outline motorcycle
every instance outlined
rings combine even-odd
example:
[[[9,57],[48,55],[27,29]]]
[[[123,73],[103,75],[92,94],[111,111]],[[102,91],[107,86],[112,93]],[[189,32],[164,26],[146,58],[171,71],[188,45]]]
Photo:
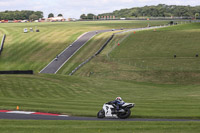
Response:
[[[129,110],[133,107],[134,107],[135,104],[133,103],[126,103],[120,106],[122,107],[118,110],[116,109],[116,105],[114,104],[111,103],[113,102],[107,102],[109,103],[105,103],[103,106],[103,110],[102,108],[97,114],[97,118],[105,118],[103,117],[110,118],[117,118],[124,119],[128,118],[131,114],[131,110]]]

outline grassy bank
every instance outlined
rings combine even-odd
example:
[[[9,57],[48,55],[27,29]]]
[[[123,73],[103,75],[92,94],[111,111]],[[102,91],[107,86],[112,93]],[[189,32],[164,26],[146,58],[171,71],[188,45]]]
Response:
[[[115,36],[112,41],[99,56],[94,59],[77,72],[76,74],[80,76],[88,76],[92,71],[92,77],[115,79],[116,80],[125,80],[145,82],[149,82],[171,84],[175,83],[182,84],[199,84],[200,76],[200,66],[199,62],[200,58],[195,55],[200,53],[199,48],[200,50],[199,42],[200,24],[196,23],[194,24],[190,24],[174,26],[166,28],[158,29],[155,31],[151,30],[136,32],[136,35],[132,32]],[[120,42],[120,46],[117,46],[118,42]],[[173,58],[175,54],[178,58]],[[100,42],[97,38],[96,43]]]
[[[102,46],[110,37],[113,33],[116,33],[114,32],[110,32],[106,33],[100,34],[91,39],[87,44],[83,47],[68,61],[57,73],[58,74],[67,74],[67,75],[72,72],[75,68],[83,62],[85,61],[96,53]]]
[[[62,51],[74,41],[82,34],[85,32],[105,29],[120,28],[122,27],[127,28],[146,26],[148,22],[146,21],[102,21],[98,22],[69,22],[59,23],[61,22],[53,23],[16,23],[18,24],[10,23],[6,24],[2,23],[0,25],[0,29],[1,33],[8,34],[5,43],[4,50],[4,54],[0,58],[0,70],[33,70],[38,72],[44,67]],[[31,28],[31,26],[34,30],[37,28],[41,31],[38,33],[35,32],[23,33],[23,28]],[[152,25],[162,24],[166,24],[166,21],[151,21]]]
[[[3,35],[0,31],[0,46],[1,44]]]
[[[95,132],[102,133],[169,133],[167,132],[174,133],[180,132],[183,133],[196,133],[200,132],[199,124],[200,124],[199,122],[128,122],[122,121],[124,122],[117,121],[113,122],[105,121],[30,121],[4,120],[0,120],[0,127],[1,133],[7,133],[11,132],[20,133],[25,133],[29,132],[30,133],[49,133],[62,132],[66,132],[73,133],[71,132],[92,133],[97,133]]]
[[[86,78],[82,78],[74,76],[48,75],[32,75],[34,76],[26,75],[0,75],[0,109],[6,109],[15,110],[18,105],[21,110],[49,112],[58,113],[81,116],[91,116],[95,117],[97,113],[102,107],[103,103],[113,100],[115,97],[120,96],[127,102],[131,102],[136,103],[136,107],[132,109],[132,113],[131,117],[138,118],[200,118],[199,106],[200,90],[198,85],[162,85],[146,83],[127,82],[99,79]]]
[[[141,27],[147,25],[146,21],[104,21],[100,22],[38,23],[37,26],[40,29],[41,33],[30,33],[26,34],[22,33],[24,27],[34,27],[37,23],[20,24],[1,24],[0,31],[7,34],[6,42],[3,53],[0,57],[0,70],[16,70],[33,69],[36,73],[33,75],[0,75],[0,109],[15,110],[18,105],[20,110],[58,113],[77,116],[87,116],[96,117],[97,112],[100,110],[105,102],[113,100],[118,96],[121,96],[125,102],[132,102],[136,105],[132,110],[131,118],[171,118],[200,119],[200,108],[199,63],[199,58],[194,57],[199,48],[199,24],[180,25],[154,31],[144,31],[128,34],[122,34],[115,37],[102,53],[82,68],[73,76],[68,76],[64,75],[77,65],[92,55],[110,35],[110,33],[101,34],[94,38],[76,55],[70,60],[70,64],[66,64],[57,75],[45,74],[36,74],[42,68],[81,34],[87,31],[100,29]],[[123,122],[117,121],[113,122],[105,121],[36,121],[0,120],[0,130],[2,133],[15,132],[50,132],[101,132],[120,133],[125,132],[136,133],[140,132],[145,133],[166,133],[168,132],[175,133],[179,132],[184,133],[197,133],[200,131],[199,122]],[[120,38],[124,39],[119,46],[115,46],[121,40]],[[173,54],[177,54],[177,59],[173,58]],[[155,20],[151,25],[158,24]],[[163,21],[160,23],[167,23]]]

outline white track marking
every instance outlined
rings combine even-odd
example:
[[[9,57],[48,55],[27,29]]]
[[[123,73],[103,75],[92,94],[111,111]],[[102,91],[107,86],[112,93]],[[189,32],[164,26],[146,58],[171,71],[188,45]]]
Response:
[[[36,112],[32,112],[20,111],[8,111],[10,112],[6,112],[8,113],[21,114],[32,114]]]
[[[77,40],[89,32],[85,32],[87,33],[84,33],[77,38],[71,45],[72,45],[77,41],[79,41]],[[39,72],[40,73],[50,65],[55,59],[55,57],[50,63]],[[66,50],[70,47],[70,45],[62,51],[58,56],[59,56]]]
[[[64,64],[70,60],[83,46],[95,36],[94,34],[90,39],[86,42],[78,49],[62,64],[56,71],[56,72],[53,73],[56,74],[64,65]],[[161,28],[163,27],[153,26],[155,27],[151,27],[139,28],[126,30],[122,32],[116,33],[114,34],[119,34],[132,31],[136,31],[147,30],[155,28]],[[84,33],[75,40],[71,45],[72,45],[77,41],[83,36],[88,33],[90,32],[85,32],[87,33]],[[50,63],[39,72],[40,73],[50,65],[55,59],[55,57]],[[58,56],[60,56],[71,46],[69,45],[68,47],[61,52]],[[162,26],[165,27],[167,26]],[[92,32],[94,31],[89,31]]]
[[[92,39],[95,35],[94,35],[88,40],[86,41],[88,42],[86,42],[78,49],[64,62],[57,70],[54,74],[56,74],[65,64],[67,62],[77,53],[80,49]]]
[[[58,115],[61,117],[70,117],[67,115]]]

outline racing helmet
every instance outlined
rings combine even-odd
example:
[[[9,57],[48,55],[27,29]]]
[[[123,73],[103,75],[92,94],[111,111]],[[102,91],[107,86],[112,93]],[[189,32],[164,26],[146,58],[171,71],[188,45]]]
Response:
[[[122,98],[121,97],[117,97],[116,100],[118,101],[122,101]]]

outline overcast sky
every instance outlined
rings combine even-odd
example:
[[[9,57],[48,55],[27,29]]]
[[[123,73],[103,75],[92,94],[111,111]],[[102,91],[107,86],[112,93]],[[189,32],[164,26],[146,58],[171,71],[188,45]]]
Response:
[[[115,10],[123,9],[124,8],[141,7],[147,5],[167,4],[170,5],[189,5],[193,6],[200,5],[200,0],[149,0],[0,0],[0,11],[11,10],[26,10],[43,11],[44,13],[44,17],[47,17],[49,13],[53,13],[55,17],[56,16],[61,13],[66,18],[79,18],[81,14],[85,13],[85,14],[89,13],[93,13],[97,15],[97,14],[111,12]]]

